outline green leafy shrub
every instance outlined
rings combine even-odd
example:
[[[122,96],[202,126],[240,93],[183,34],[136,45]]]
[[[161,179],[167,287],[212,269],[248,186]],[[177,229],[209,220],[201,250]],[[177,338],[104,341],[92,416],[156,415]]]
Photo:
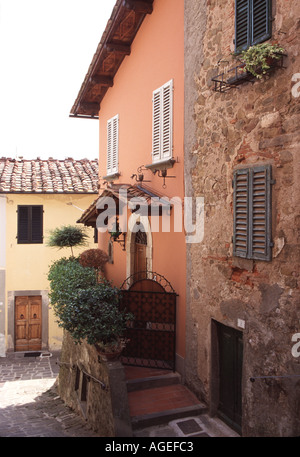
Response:
[[[55,314],[58,318],[59,325],[69,332],[74,339],[75,343],[79,343],[85,340],[90,344],[94,344],[99,343],[103,345],[112,344],[117,345],[126,330],[126,321],[133,319],[133,315],[119,309],[120,290],[112,285],[109,281],[103,280],[98,284],[94,268],[82,266],[76,258],[72,257],[68,259],[63,258],[53,263],[49,271],[48,278],[50,282],[50,301],[53,306]]]

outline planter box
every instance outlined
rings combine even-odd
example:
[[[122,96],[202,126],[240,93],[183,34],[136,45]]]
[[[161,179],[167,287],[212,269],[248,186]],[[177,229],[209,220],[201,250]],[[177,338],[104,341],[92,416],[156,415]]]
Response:
[[[222,73],[211,79],[215,84],[214,91],[224,92],[232,87],[234,87],[247,82],[256,80],[258,78],[248,71],[244,70],[246,64],[242,63],[231,69],[226,73]],[[271,58],[266,62],[270,67],[269,69],[265,70],[265,74],[269,74],[279,68],[283,68],[283,57],[287,56],[284,54],[278,54],[279,59]],[[262,69],[258,67],[256,70],[256,73],[263,74]]]

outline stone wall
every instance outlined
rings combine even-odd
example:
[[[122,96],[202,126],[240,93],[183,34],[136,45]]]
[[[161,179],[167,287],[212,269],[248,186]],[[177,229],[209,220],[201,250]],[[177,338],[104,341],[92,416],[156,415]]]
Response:
[[[95,347],[84,342],[76,345],[69,334],[65,331],[63,342],[60,363],[60,369],[58,383],[59,395],[67,405],[79,414],[83,416],[92,429],[104,437],[125,437],[132,436],[132,431],[131,426],[125,377],[123,365],[119,361],[109,362],[99,361],[98,353]]]
[[[294,358],[291,352],[293,335],[300,331],[300,244],[300,206],[299,202],[300,188],[300,88],[300,3],[296,0],[287,1],[281,0],[273,1],[272,42],[278,42],[287,52],[283,68],[259,80],[246,83],[223,93],[213,91],[211,78],[232,62],[230,53],[234,50],[234,0],[186,0],[185,42],[186,100],[187,104],[185,122],[189,139],[185,146],[185,168],[187,196],[203,196],[205,203],[205,221],[204,238],[202,243],[187,245],[189,280],[188,284],[187,347],[186,380],[192,389],[211,406],[212,413],[216,412],[213,372],[214,357],[212,351],[213,342],[212,321],[216,321],[242,331],[244,344],[242,397],[243,401],[242,431],[244,436],[294,436],[300,433],[300,378],[273,378],[249,382],[250,377],[266,375],[278,376],[300,374],[300,357]],[[272,219],[273,257],[271,262],[245,259],[233,257],[233,195],[232,182],[234,169],[255,165],[271,164],[275,183],[272,187]],[[238,318],[246,324],[244,330],[238,327]]]

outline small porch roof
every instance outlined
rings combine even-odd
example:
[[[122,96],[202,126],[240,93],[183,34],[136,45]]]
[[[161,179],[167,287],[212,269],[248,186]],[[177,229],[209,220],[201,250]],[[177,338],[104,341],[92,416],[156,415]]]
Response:
[[[173,205],[169,202],[168,198],[161,195],[147,186],[124,184],[111,184],[105,189],[104,189],[97,199],[84,211],[77,223],[82,223],[86,226],[96,227],[96,222],[98,215],[102,212],[105,205],[109,198],[113,198],[116,204],[116,215],[119,215],[119,202],[128,203],[129,208],[133,211],[140,198],[141,202],[145,202],[150,211],[150,206],[155,206],[159,209],[163,208],[170,209]]]

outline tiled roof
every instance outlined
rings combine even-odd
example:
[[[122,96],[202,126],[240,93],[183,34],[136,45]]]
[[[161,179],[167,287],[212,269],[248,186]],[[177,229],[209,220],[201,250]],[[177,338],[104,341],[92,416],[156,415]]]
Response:
[[[98,193],[98,160],[87,160],[89,159],[76,160],[69,158],[62,160],[58,160],[50,158],[46,160],[42,160],[38,158],[33,160],[13,159],[4,157],[0,159],[0,193],[94,193]]]

